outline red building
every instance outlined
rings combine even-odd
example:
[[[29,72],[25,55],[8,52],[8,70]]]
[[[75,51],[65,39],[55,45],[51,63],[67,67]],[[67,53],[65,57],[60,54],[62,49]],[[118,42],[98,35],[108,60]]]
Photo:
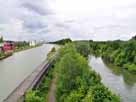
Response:
[[[13,50],[15,49],[15,45],[14,42],[10,41],[6,41],[6,43],[5,41],[3,47],[4,51],[8,51]]]

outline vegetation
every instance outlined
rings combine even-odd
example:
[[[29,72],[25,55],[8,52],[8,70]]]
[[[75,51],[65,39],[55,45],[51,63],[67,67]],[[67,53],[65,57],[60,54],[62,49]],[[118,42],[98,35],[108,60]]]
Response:
[[[24,42],[18,41],[20,42],[15,42],[16,48],[16,52],[19,51],[30,48],[29,43],[30,42],[22,41]]]
[[[47,57],[48,60],[50,60],[52,56],[56,51],[55,47],[54,46],[48,54]]]
[[[57,60],[56,69],[57,67],[57,79],[56,92],[55,90],[56,96],[56,102],[120,102],[119,97],[118,97],[112,93],[101,83],[101,79],[99,75],[92,70],[91,69],[88,64],[87,60],[81,55],[82,53],[81,49],[78,45],[78,49],[72,44],[68,44],[61,48],[59,53],[61,54]],[[81,54],[77,53],[81,51]]]
[[[34,48],[40,46],[40,45],[31,46],[30,47],[29,42],[23,41],[24,42],[18,41],[20,42],[15,42],[16,47],[15,52],[17,52],[29,49]]]
[[[0,53],[0,58],[1,60],[4,56],[4,54],[2,53]]]
[[[13,51],[8,51],[6,52],[0,53],[0,60],[1,60],[8,57],[9,55],[10,57],[13,53]]]
[[[90,55],[90,50],[89,41],[77,41],[76,43],[75,41],[75,46],[78,52],[79,53],[85,57],[88,57],[89,53]]]
[[[52,65],[51,68],[50,67],[48,72],[44,77],[38,88],[34,90],[30,90],[26,93],[25,98],[25,102],[47,102],[47,100],[46,100],[48,96],[48,92],[50,87],[51,81],[53,77],[54,69],[54,65]]]
[[[29,46],[29,42],[23,41],[24,42],[18,41],[20,42],[15,42],[16,47],[18,47]]]
[[[65,45],[67,43],[73,42],[72,41],[72,40],[68,38],[66,39],[64,39],[53,42],[49,42],[54,44]]]
[[[130,40],[128,41],[118,41],[120,40],[116,41],[100,42],[96,42],[90,41],[90,47],[91,53],[92,53],[97,56],[102,56],[102,58],[115,65],[119,66],[128,70],[131,72],[134,72],[135,74],[136,70],[136,55],[135,57],[136,53],[136,42],[135,37]]]
[[[0,43],[4,42],[3,41],[3,37],[0,37]]]
[[[49,71],[47,75],[45,75],[40,85],[37,89],[28,91],[25,97],[25,102],[46,102],[47,100],[46,101],[48,95],[49,87],[51,83],[51,81],[53,77],[54,72],[56,73],[57,79],[56,88],[55,92],[56,102],[120,102],[120,98],[115,95],[107,88],[101,83],[101,79],[99,75],[90,68],[86,59],[81,55],[85,53],[81,51],[81,47],[83,46],[78,47],[71,43],[68,44],[67,44],[61,48],[60,47],[59,53],[57,59],[51,69],[49,69]],[[54,48],[50,51],[52,52],[53,51],[54,53]]]

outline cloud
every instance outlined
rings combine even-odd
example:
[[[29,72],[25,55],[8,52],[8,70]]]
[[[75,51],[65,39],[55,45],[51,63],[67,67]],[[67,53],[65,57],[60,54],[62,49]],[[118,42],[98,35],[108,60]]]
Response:
[[[70,37],[73,39],[82,39],[105,40],[110,40],[121,39],[126,40],[128,39],[135,34],[136,30],[136,23],[135,25],[136,17],[136,11],[135,13],[136,7],[136,1],[134,0],[117,0],[119,1],[111,0],[101,0],[103,1],[97,0],[67,0],[13,0],[0,0],[0,5],[1,3],[0,10],[0,34],[4,36],[6,39],[17,40],[29,40],[36,39],[55,40],[66,37]]]
[[[30,3],[23,3],[21,6],[28,9],[28,10],[38,14],[40,15],[44,15],[53,14],[47,9],[45,9],[39,5],[34,4]]]
[[[44,22],[44,21],[38,18],[34,18],[28,19],[29,18],[25,19],[23,25],[24,29],[25,29],[30,32],[36,32],[36,31],[41,29],[45,29],[49,26],[45,23]]]

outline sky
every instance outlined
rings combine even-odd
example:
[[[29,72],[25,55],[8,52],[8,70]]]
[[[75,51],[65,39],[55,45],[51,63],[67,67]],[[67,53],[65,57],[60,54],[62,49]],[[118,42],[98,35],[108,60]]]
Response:
[[[74,40],[83,40],[81,39],[102,41],[111,40],[116,40],[120,39],[123,40],[127,40],[129,39],[136,34],[136,0],[0,0],[0,35],[4,36],[5,39],[14,40],[39,40],[52,41],[60,39],[69,37]]]

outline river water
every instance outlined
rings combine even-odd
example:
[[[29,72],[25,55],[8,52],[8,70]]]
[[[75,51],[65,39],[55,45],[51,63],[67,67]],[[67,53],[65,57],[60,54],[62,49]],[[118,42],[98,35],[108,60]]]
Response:
[[[47,58],[47,55],[48,53],[54,45],[46,44],[45,45],[35,48],[34,48],[27,50],[23,51],[13,54],[13,56],[12,56],[0,61],[0,102],[2,102],[16,87],[29,75]]]
[[[121,101],[124,102],[136,102],[136,74],[129,73],[129,72],[125,70],[118,67],[112,66],[114,65],[109,64],[105,61],[103,61],[101,57],[97,57],[97,58],[93,56],[89,56],[89,64],[92,68],[94,70],[100,74],[102,79],[102,83],[103,83],[112,91],[121,97]]]

